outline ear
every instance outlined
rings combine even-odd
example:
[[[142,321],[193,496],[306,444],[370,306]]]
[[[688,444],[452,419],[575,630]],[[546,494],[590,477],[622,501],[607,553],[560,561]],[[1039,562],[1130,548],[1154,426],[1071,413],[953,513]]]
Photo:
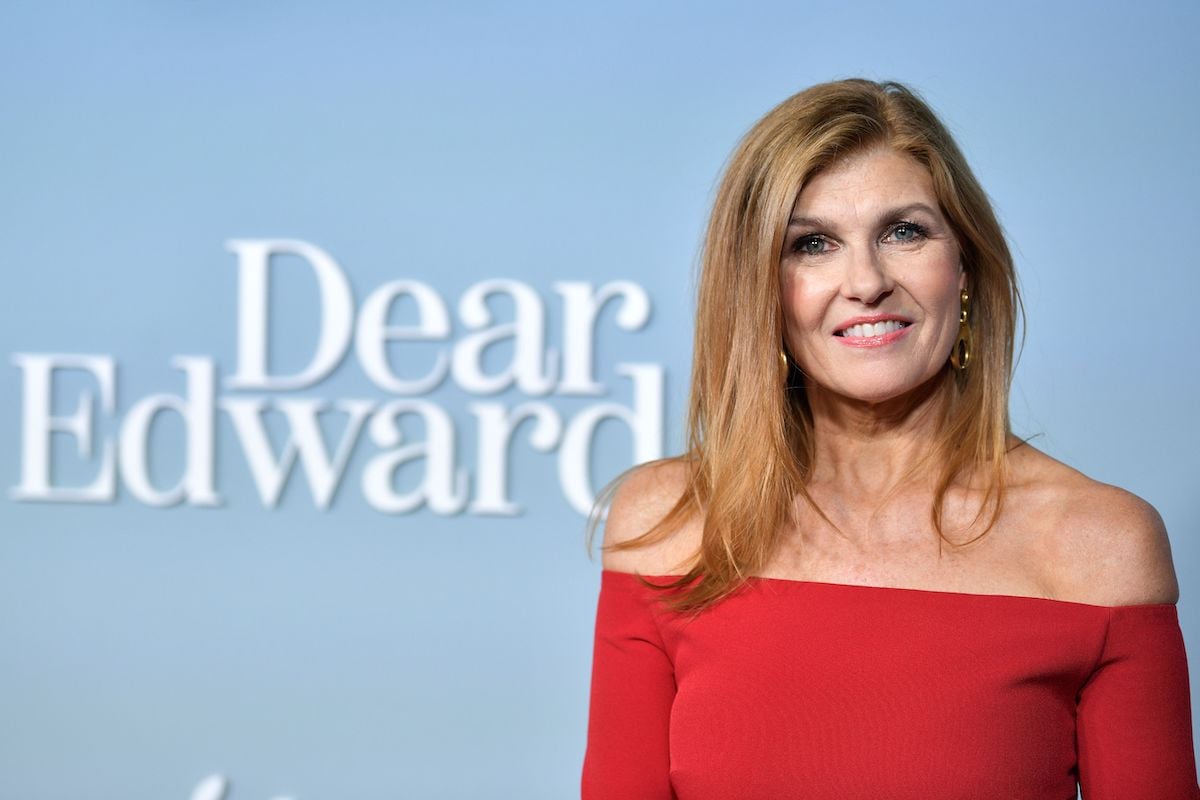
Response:
[[[960,291],[966,289],[967,285],[967,274],[965,270],[960,263],[960,276],[959,285]]]

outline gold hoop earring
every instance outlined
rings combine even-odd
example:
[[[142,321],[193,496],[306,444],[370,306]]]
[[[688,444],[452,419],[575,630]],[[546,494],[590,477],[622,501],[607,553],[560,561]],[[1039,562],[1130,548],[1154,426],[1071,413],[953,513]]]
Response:
[[[972,333],[967,321],[969,314],[969,294],[964,288],[960,293],[960,325],[957,338],[952,349],[950,360],[954,367],[961,372],[966,370],[969,366],[973,344]]]
[[[790,371],[790,365],[785,351],[781,349],[779,352],[781,363],[781,377],[782,381],[786,387]]]

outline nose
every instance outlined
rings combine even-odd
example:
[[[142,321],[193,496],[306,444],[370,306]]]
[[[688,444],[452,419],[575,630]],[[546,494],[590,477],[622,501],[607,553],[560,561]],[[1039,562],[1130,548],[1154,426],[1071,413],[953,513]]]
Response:
[[[846,271],[843,281],[843,295],[850,299],[857,300],[867,305],[872,305],[891,291],[894,286],[894,280],[876,249],[872,247],[858,247],[852,252],[846,262]]]

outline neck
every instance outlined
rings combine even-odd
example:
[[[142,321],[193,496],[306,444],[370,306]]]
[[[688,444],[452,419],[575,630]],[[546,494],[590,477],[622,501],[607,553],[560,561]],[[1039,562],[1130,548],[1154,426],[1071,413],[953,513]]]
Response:
[[[933,477],[928,469],[918,469],[919,462],[930,453],[942,424],[945,400],[943,376],[939,374],[905,396],[875,403],[850,399],[816,387],[808,388],[808,398],[813,420],[815,459],[811,482],[843,496],[881,498],[890,491],[909,486],[931,488]]]

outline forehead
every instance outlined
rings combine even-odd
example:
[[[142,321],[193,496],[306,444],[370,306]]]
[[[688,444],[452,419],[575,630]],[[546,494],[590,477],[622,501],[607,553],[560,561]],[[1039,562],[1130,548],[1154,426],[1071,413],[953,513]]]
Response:
[[[836,161],[806,181],[794,202],[793,215],[809,217],[861,216],[880,209],[920,202],[935,208],[939,206],[929,170],[909,155],[889,149],[871,149],[850,154]]]

